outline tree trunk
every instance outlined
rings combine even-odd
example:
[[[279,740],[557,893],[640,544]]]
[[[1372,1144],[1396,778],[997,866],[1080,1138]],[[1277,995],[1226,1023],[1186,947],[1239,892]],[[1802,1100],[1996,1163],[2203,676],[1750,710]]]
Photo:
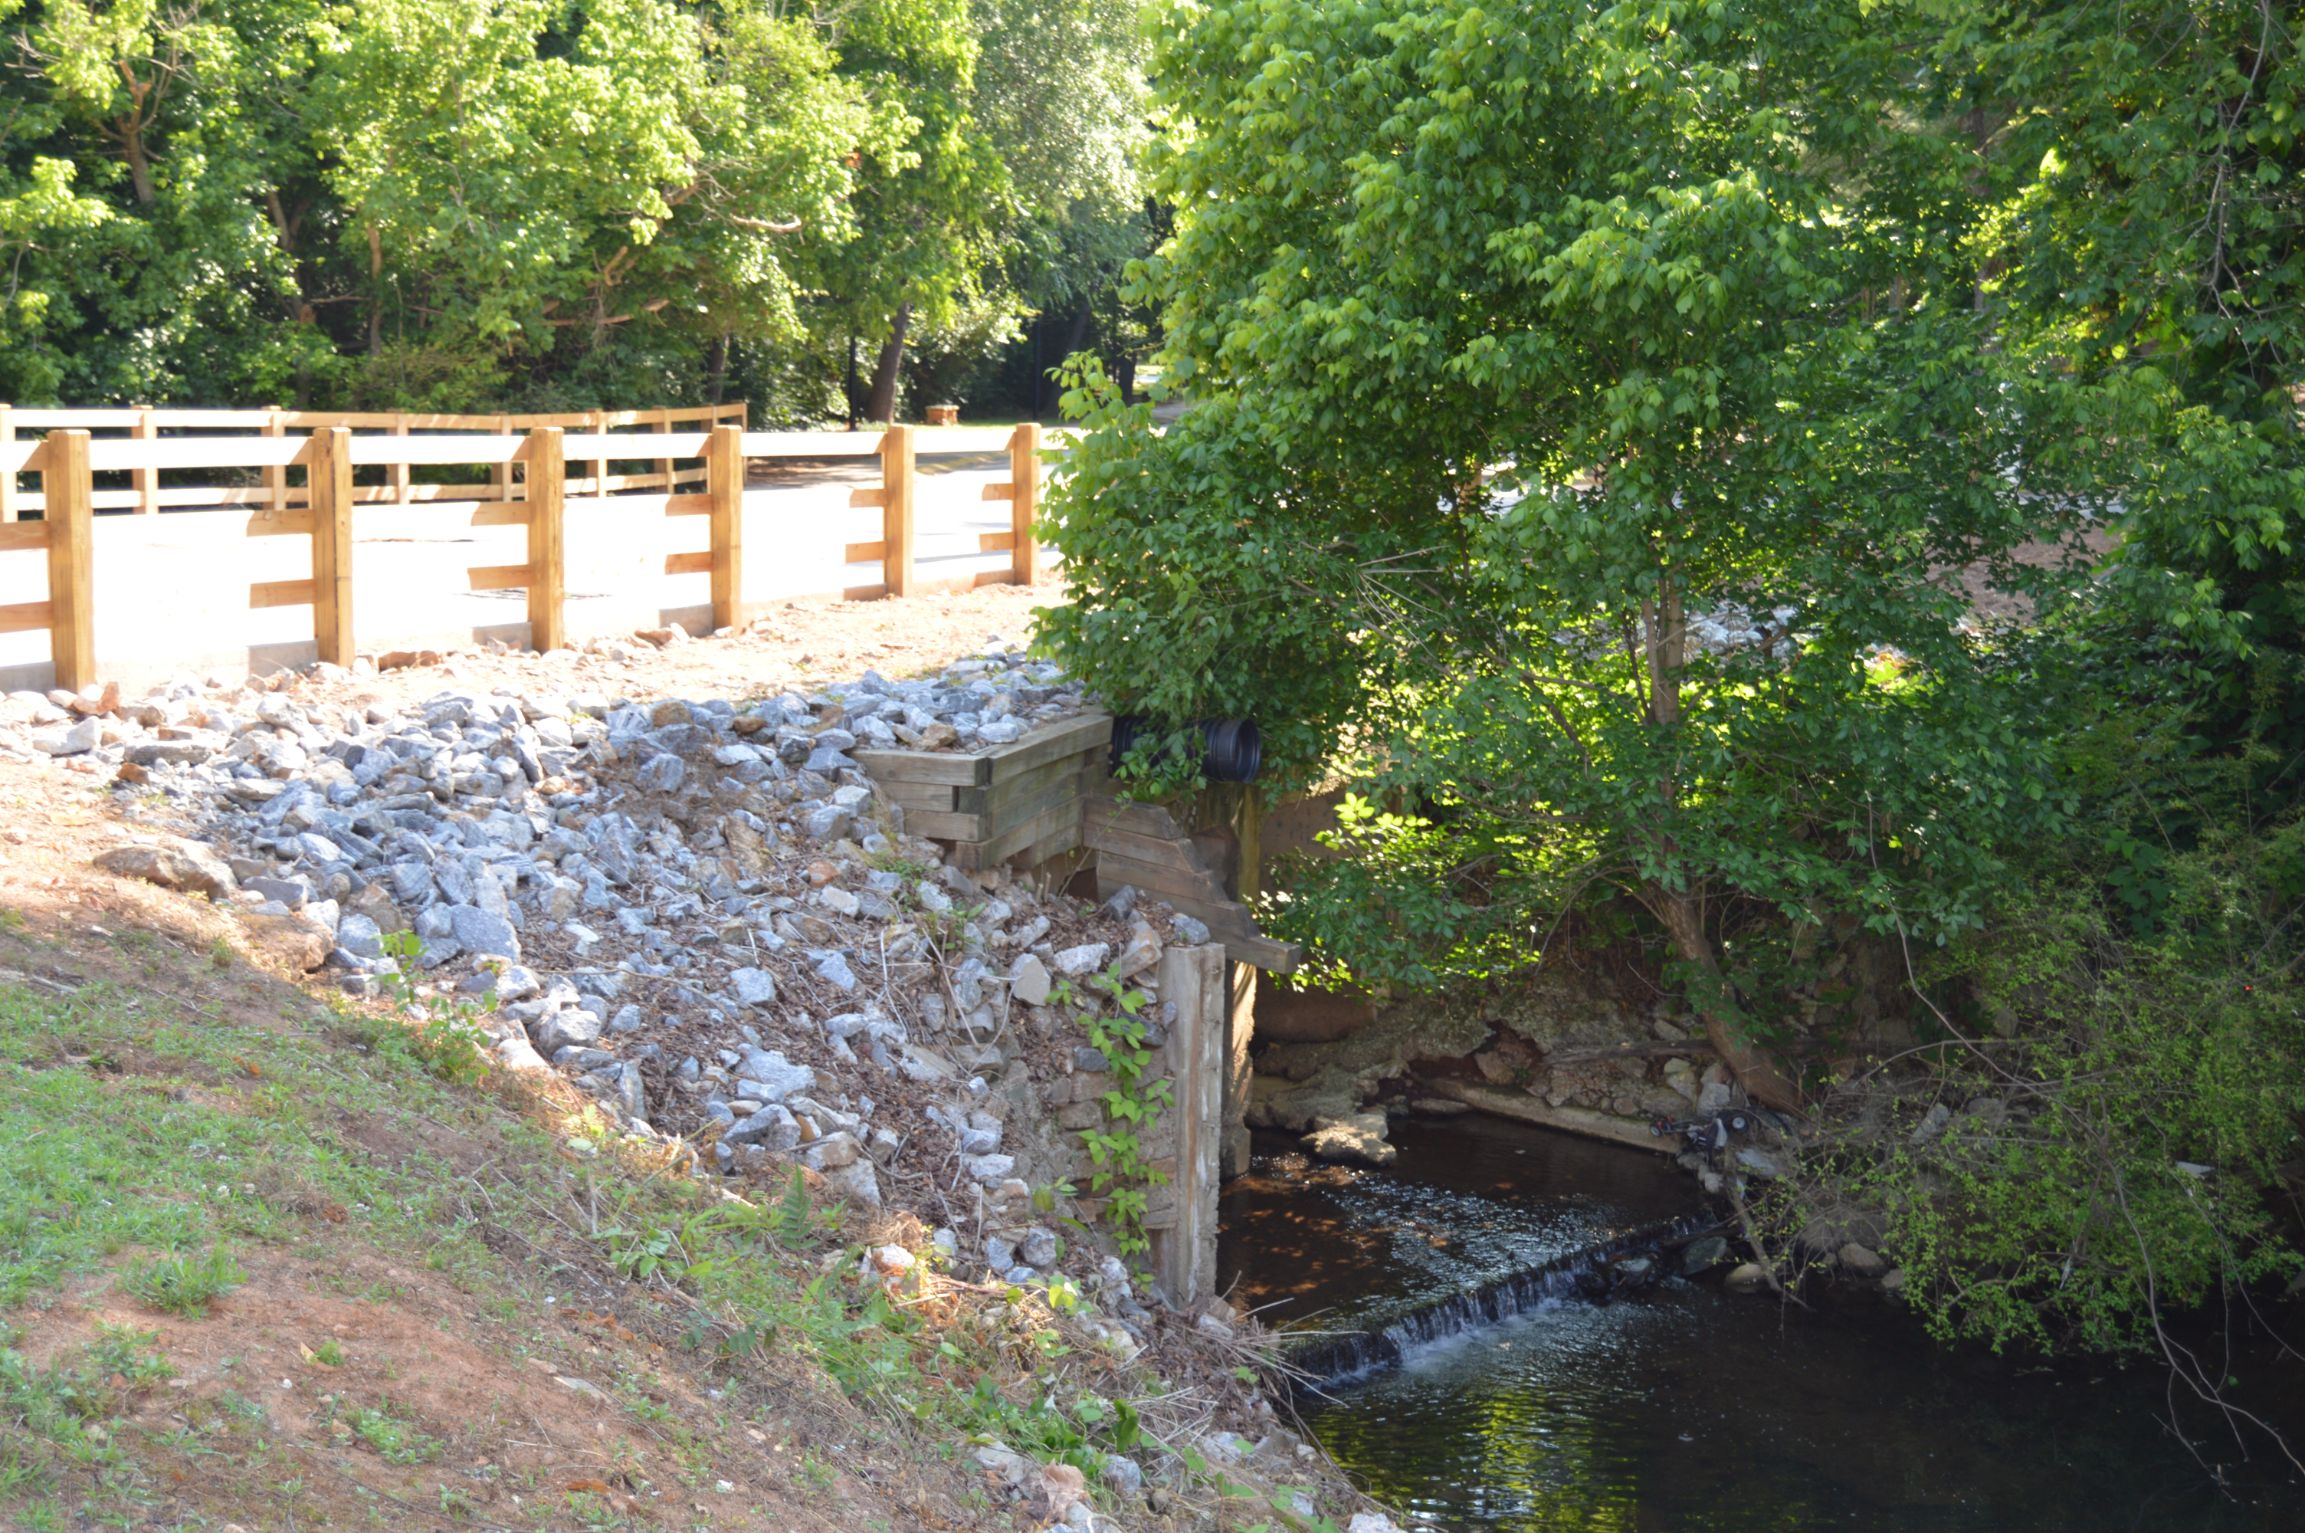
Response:
[[[1655,889],[1644,900],[1666,930],[1679,957],[1701,973],[1704,993],[1691,998],[1710,1045],[1753,1099],[1771,1108],[1793,1113],[1801,1110],[1798,1088],[1768,1057],[1747,1044],[1725,1006],[1727,980],[1720,970],[1717,952],[1703,928],[1700,903],[1694,896]]]
[[[728,336],[716,335],[708,345],[707,360],[707,386],[708,402],[716,407],[722,402],[728,369],[729,353]]]
[[[864,413],[868,422],[893,422],[897,394],[910,318],[910,304],[901,304],[891,323],[891,331],[876,360]]]
[[[382,348],[383,291],[382,278],[383,261],[380,230],[373,222],[367,230],[373,290],[367,340],[368,352],[371,356],[380,355]]]
[[[858,342],[853,327],[848,336],[844,395],[847,429],[853,432],[859,428]]]
[[[284,305],[292,322],[310,324],[315,322],[316,312],[309,295],[306,271],[294,248],[303,210],[292,216],[288,213],[276,187],[264,193],[266,207],[275,232],[277,247],[290,263],[290,274],[296,290],[293,297],[283,297]]]
[[[1701,994],[1691,998],[1709,1042],[1751,1097],[1769,1107],[1789,1112],[1799,1111],[1799,1090],[1772,1061],[1745,1041],[1733,1014],[1717,953],[1704,928],[1701,899],[1697,894],[1651,885],[1643,901],[1665,928],[1679,957],[1699,972]],[[1662,735],[1680,721],[1679,677],[1686,660],[1686,628],[1683,601],[1675,575],[1666,569],[1656,598],[1642,602],[1641,613],[1646,655],[1650,722]],[[1668,774],[1660,785],[1660,814],[1669,828],[1677,799],[1677,782]],[[1675,849],[1668,828],[1662,849],[1668,858]]]
[[[1651,722],[1663,728],[1679,722],[1679,674],[1685,663],[1686,632],[1680,592],[1671,573],[1664,575],[1658,598],[1643,601],[1641,610],[1646,644]],[[1677,796],[1677,786],[1668,778],[1663,787],[1663,798],[1669,806]]]
[[[124,157],[130,174],[133,196],[140,207],[150,207],[155,200],[156,192],[148,159],[143,142],[140,126],[131,121],[121,132]]]

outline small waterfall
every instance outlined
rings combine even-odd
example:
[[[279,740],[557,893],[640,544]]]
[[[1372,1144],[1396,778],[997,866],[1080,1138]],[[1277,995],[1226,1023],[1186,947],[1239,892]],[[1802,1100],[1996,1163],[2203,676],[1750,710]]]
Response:
[[[1606,1300],[1612,1293],[1616,1263],[1637,1253],[1666,1254],[1720,1227],[1711,1217],[1687,1216],[1643,1227],[1459,1292],[1426,1300],[1370,1330],[1311,1336],[1285,1353],[1287,1365],[1299,1375],[1299,1387],[1317,1388],[1348,1383],[1401,1363],[1415,1348],[1489,1326],[1552,1301],[1568,1299]]]

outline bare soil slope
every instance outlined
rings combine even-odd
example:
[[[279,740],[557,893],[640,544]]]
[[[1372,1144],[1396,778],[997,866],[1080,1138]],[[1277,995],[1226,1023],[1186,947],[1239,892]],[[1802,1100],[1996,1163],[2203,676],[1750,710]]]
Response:
[[[582,1105],[457,1088],[427,1075],[385,1017],[316,999],[244,947],[240,923],[205,903],[88,869],[88,854],[113,839],[112,811],[96,789],[66,798],[0,766],[0,1162],[0,1335],[33,1370],[0,1381],[0,1525],[223,1526],[945,1528],[1006,1526],[972,1465],[873,1418],[797,1351],[770,1344],[734,1349],[674,1293],[629,1282],[598,1232],[647,1208],[685,1208],[687,1189],[586,1153]],[[237,1254],[222,1293],[182,1314],[147,1296],[179,1218]]]

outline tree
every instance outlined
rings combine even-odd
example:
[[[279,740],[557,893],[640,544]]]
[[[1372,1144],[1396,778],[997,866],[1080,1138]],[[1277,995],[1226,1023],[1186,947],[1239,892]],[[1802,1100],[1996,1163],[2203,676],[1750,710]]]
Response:
[[[1758,1098],[1790,1105],[1799,1093],[1768,1045],[1791,1041],[1739,976],[1735,941],[1757,911],[1808,927],[1846,915],[1880,931],[1933,938],[1974,923],[1995,854],[2056,806],[2056,785],[2026,741],[2030,699],[2000,646],[1977,633],[1959,575],[2040,598],[2061,573],[2019,561],[2020,547],[2070,536],[2090,485],[2024,450],[2069,428],[2049,370],[1994,347],[1968,242],[1982,209],[1963,137],[1910,125],[1911,71],[1893,36],[1853,6],[1520,4],[1501,14],[1453,0],[1342,7],[1296,3],[1170,12],[1155,71],[1182,126],[1158,174],[1179,226],[1140,278],[1164,309],[1167,370],[1196,405],[1164,438],[1087,379],[1079,401],[1096,427],[1055,510],[1076,600],[1051,626],[1057,651],[1111,697],[1176,721],[1224,710],[1259,716],[1283,766],[1310,770],[1334,742],[1372,797],[1420,810],[1383,826],[1427,885],[1439,865],[1482,955],[1518,943],[1531,958],[1571,890],[1618,888],[1655,920],[1713,1044]],[[1359,951],[1329,947],[1336,978],[1436,973],[1365,931],[1376,858],[1295,896],[1313,936],[1361,931]]]
[[[1004,233],[1006,282],[1033,310],[1069,316],[1067,355],[1085,343],[1097,303],[1115,291],[1125,261],[1144,252],[1146,228],[1142,159],[1150,142],[1139,0],[975,0],[975,25],[983,41],[977,76],[977,114],[1008,166],[1017,201]]]
[[[621,327],[677,328],[695,339],[791,340],[798,334],[797,285],[786,258],[841,247],[855,234],[846,200],[854,185],[844,161],[868,148],[885,153],[893,128],[833,75],[835,57],[808,25],[742,6],[724,12],[717,31],[663,0],[507,0],[473,13],[420,0],[380,0],[330,29],[313,92],[317,135],[330,160],[329,187],[343,206],[345,253],[361,266],[366,349],[374,357],[408,337],[456,370],[605,346]]]
[[[2305,362],[2305,145],[2298,136],[2305,89],[2292,13],[2259,0],[2127,5],[2112,19],[2086,5],[2035,2],[2013,7],[1913,7],[1904,24],[1940,86],[1941,111],[1960,113],[1997,198],[1980,288],[2000,316],[2003,343],[2057,359],[2094,431],[2152,445],[2115,465],[2125,547],[2113,568],[2122,611],[2171,627],[2218,670],[2216,718],[2204,724],[2225,745],[2269,728],[2292,749],[2305,748],[2305,452],[2296,387]]]
[[[821,278],[832,300],[830,331],[873,342],[877,352],[861,409],[866,420],[893,420],[906,345],[915,327],[945,325],[982,298],[981,277],[992,268],[991,234],[1012,193],[1004,166],[971,110],[978,42],[968,25],[965,0],[941,0],[928,5],[870,0],[841,14],[834,34],[843,73],[880,110],[900,113],[907,129],[882,152],[861,159],[854,205],[859,238],[825,257]]]
[[[675,0],[391,0],[350,8],[304,0],[0,0],[0,252],[10,259],[0,384],[12,398],[352,404],[453,409],[691,398],[724,390],[731,371],[794,393],[760,401],[765,414],[816,414],[824,403],[808,380],[853,333],[887,337],[891,401],[906,330],[978,312],[1003,328],[1017,310],[1014,268],[1000,260],[996,234],[1025,213],[974,107],[977,44],[966,5],[791,8],[749,0],[694,6]],[[1052,132],[1043,159],[1081,160]],[[1094,125],[1071,127],[1070,140],[1098,142]]]
[[[1251,8],[1170,8],[1154,70],[1176,127],[1156,176],[1178,231],[1133,279],[1166,323],[1165,367],[1192,407],[1162,435],[1083,359],[1071,399],[1095,429],[1053,500],[1076,602],[1050,626],[1056,650],[1116,702],[1168,721],[1253,713],[1283,782],[1339,771],[1352,783],[1336,860],[1304,875],[1268,914],[1310,940],[1323,978],[1424,988],[1533,961],[1567,920],[1639,936],[1756,1097],[1781,1103],[1822,1074],[1797,1183],[1769,1201],[1788,1239],[1819,1209],[1869,1207],[1938,1333],[2106,1349],[2155,1344],[2160,1307],[2299,1268],[2259,1191],[2295,1166],[2305,1050],[2305,669],[2301,662],[2300,217],[2296,43],[2282,9],[2234,0],[2125,7],[1698,0],[1654,6],[1387,0],[1348,9],[1281,0]],[[1807,1026],[1799,1001],[1856,945],[1888,959],[1870,1001],[1903,1006],[1914,1033],[1875,1066],[1838,1068],[1874,1040]],[[1190,773],[1158,739],[1132,765],[1156,789]],[[2173,1349],[2169,1364],[2211,1400],[2219,1381]]]
[[[304,335],[279,323],[294,297],[294,275],[252,190],[287,156],[265,102],[276,68],[294,69],[294,46],[279,60],[256,48],[295,33],[310,9],[278,0],[235,0],[211,9],[168,9],[146,0],[98,6],[83,0],[0,0],[7,47],[0,59],[0,250],[9,270],[8,299],[0,309],[0,392],[12,398],[171,398],[190,378],[258,400],[279,392],[323,353]]]
[[[909,346],[938,388],[963,389],[1016,334],[1019,320],[1034,313],[1065,315],[1068,352],[1086,341],[1100,303],[1109,302],[1124,263],[1145,248],[1145,209],[1139,162],[1147,139],[1138,0],[969,0],[965,23],[949,22],[935,40],[940,51],[965,32],[975,43],[965,90],[922,102],[923,141],[938,141],[934,126],[965,100],[969,182],[958,187],[928,164],[902,166],[884,187],[890,209],[941,236],[934,244],[897,236],[894,261],[876,256],[884,242],[868,237],[855,254],[882,292],[841,309],[857,334],[881,338],[862,406],[867,419],[889,419]],[[915,49],[887,90],[888,99],[911,101],[940,74],[942,53]],[[867,37],[852,19],[843,46],[859,67],[871,64]],[[856,290],[854,274],[833,283],[835,294]],[[915,289],[936,296],[932,304],[902,295]]]

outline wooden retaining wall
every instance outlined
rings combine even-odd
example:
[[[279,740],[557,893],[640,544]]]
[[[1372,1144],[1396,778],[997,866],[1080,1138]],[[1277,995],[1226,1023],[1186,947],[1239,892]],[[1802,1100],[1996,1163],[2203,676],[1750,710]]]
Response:
[[[1161,999],[1175,1004],[1175,1021],[1163,1046],[1162,1071],[1172,1080],[1175,1109],[1164,1115],[1150,1144],[1155,1169],[1168,1179],[1156,1188],[1145,1216],[1157,1274],[1172,1302],[1192,1307],[1214,1293],[1218,1181],[1248,1169],[1246,1113],[1257,972],[1293,973],[1303,959],[1300,947],[1264,936],[1237,892],[1254,891],[1257,821],[1254,792],[1236,794],[1230,829],[1192,829],[1167,806],[1123,801],[1108,773],[1112,718],[1095,711],[1038,728],[1016,741],[979,754],[862,749],[853,753],[905,830],[943,843],[950,861],[966,869],[1048,867],[1065,880],[1090,872],[1100,899],[1127,885],[1205,923],[1210,942],[1167,947],[1157,977]],[[1100,1126],[1103,1076],[1080,1073],[1059,1084],[1054,1102],[1059,1128],[1077,1132]]]
[[[866,749],[853,753],[885,799],[904,810],[904,826],[911,833],[947,843],[953,864],[972,871],[1012,860],[1030,865],[1080,848],[1083,805],[1102,775],[1112,729],[1111,716],[1098,712],[1059,722],[982,754]]]
[[[853,753],[883,799],[900,809],[905,830],[944,843],[949,860],[968,870],[1008,862],[1024,868],[1073,854],[1077,869],[1093,870],[1102,895],[1127,884],[1204,922],[1233,962],[1286,974],[1298,967],[1302,950],[1262,935],[1237,893],[1241,858],[1234,836],[1227,831],[1190,829],[1162,804],[1125,802],[1108,773],[1112,716],[1096,711],[1039,728],[1019,740],[979,754],[860,749]]]

